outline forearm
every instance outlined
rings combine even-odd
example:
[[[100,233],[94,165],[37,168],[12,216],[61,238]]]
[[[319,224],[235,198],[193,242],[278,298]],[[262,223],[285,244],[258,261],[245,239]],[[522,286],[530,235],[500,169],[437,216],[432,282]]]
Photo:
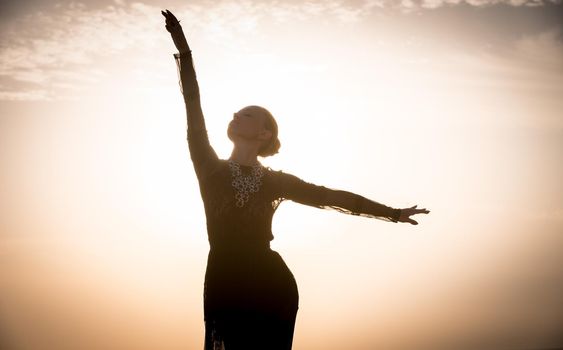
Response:
[[[400,209],[396,209],[366,198],[361,201],[361,206],[360,211],[363,213],[375,216],[388,218],[390,221],[397,222],[400,216]]]
[[[188,132],[193,132],[200,131],[205,129],[205,124],[200,99],[199,87],[192,58],[191,51],[188,51],[183,53],[174,55],[178,65],[179,71],[181,88],[186,108]]]
[[[214,167],[218,158],[209,141],[200,102],[199,89],[191,56],[191,52],[182,52],[184,53],[174,55],[179,71],[182,92],[186,106],[187,118],[187,139],[191,157],[196,171],[196,174],[200,179],[206,176]]]
[[[366,198],[357,194],[345,191],[337,190],[332,190],[327,193],[326,198],[327,204],[332,207],[341,208],[347,211],[351,214],[371,217],[375,217],[389,221],[397,222],[400,215],[400,209],[396,209]]]

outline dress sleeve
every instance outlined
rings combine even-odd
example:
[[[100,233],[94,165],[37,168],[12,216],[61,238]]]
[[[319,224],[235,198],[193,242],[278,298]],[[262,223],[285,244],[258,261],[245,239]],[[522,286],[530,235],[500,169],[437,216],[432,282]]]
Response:
[[[218,158],[216,153],[210,144],[203,114],[201,106],[199,88],[193,63],[191,51],[185,53],[176,53],[174,56],[180,78],[180,86],[186,107],[187,117],[187,139],[191,158],[197,175],[200,179],[211,172],[218,162]]]
[[[277,178],[278,193],[281,200],[288,199],[303,204],[323,209],[332,209],[346,214],[378,219],[390,222],[398,222],[400,215],[400,209],[396,209],[368,199],[355,193],[341,190],[336,190],[306,182],[293,175],[277,171],[275,175]]]

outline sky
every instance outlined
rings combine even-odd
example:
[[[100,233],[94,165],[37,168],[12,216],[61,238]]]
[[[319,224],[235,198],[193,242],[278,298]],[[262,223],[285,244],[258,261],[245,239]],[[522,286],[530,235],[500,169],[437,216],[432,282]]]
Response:
[[[175,50],[159,10],[170,9],[181,21],[193,53],[211,143],[221,158],[228,159],[232,145],[225,134],[232,113],[247,105],[265,105],[278,120],[281,152],[260,162],[319,185],[351,191],[395,208],[426,207],[431,213],[412,216],[420,224],[392,223],[284,202],[274,216],[272,248],[280,253],[297,279],[300,297],[293,349],[544,349],[563,346],[563,181],[563,1],[555,0],[178,1],[52,1],[27,0],[0,2],[0,343],[3,349],[203,349],[203,280],[208,249],[203,208],[187,146],[185,112],[173,55]]]

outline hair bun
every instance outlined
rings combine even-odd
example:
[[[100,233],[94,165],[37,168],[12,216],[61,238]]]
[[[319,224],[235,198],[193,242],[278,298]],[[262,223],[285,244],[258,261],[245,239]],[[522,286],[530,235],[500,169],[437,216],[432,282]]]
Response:
[[[252,106],[259,109],[264,113],[266,118],[265,121],[265,128],[270,131],[271,131],[272,135],[268,143],[263,145],[259,151],[258,155],[263,157],[267,157],[278,153],[281,146],[281,144],[278,138],[278,126],[276,121],[272,114],[268,110],[263,107],[259,106]]]
[[[272,156],[273,155],[278,153],[281,146],[281,143],[278,138],[274,139],[261,149],[258,155],[264,157]]]

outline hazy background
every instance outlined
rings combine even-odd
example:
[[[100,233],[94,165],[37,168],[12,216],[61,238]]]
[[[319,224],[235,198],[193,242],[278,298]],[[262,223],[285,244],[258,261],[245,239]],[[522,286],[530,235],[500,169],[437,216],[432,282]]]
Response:
[[[501,0],[343,1],[109,1],[1,1],[0,12],[0,349],[203,349],[203,280],[208,247],[203,209],[185,138],[186,120],[170,38],[159,10],[169,8],[179,17],[192,47],[211,143],[223,159],[231,153],[225,129],[234,112],[248,104],[260,104],[272,110],[280,125],[281,153],[262,163],[292,173],[309,182],[356,192],[392,207],[427,207],[432,213],[413,217],[420,225],[396,224],[320,210],[288,202],[281,205],[274,219],[272,247],[281,253],[299,283],[300,303],[293,349],[526,349],[563,347],[563,9],[562,1]]]

